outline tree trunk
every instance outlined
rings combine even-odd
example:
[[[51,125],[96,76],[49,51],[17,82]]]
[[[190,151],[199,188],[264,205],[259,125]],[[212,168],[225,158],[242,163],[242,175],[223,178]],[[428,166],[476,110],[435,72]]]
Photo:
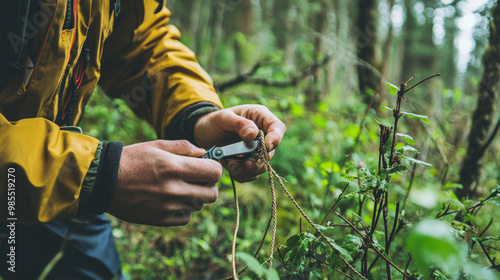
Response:
[[[212,33],[210,55],[208,62],[208,69],[210,73],[215,71],[216,62],[217,54],[217,50],[222,38],[223,25],[222,25],[224,17],[224,13],[226,8],[226,1],[221,1],[213,0],[213,11],[214,9],[213,16],[214,14],[212,29]]]
[[[312,77],[313,81],[307,89],[306,92],[306,103],[307,107],[312,108],[316,106],[321,99],[320,76],[321,71],[323,67],[320,67],[312,73]],[[327,21],[328,5],[324,0],[320,1],[321,9],[314,14],[314,27],[317,34],[324,34],[327,26]],[[315,63],[319,63],[319,60],[322,59],[321,54],[324,54],[324,44],[322,36],[316,36],[314,41],[315,51],[314,57]]]
[[[357,25],[357,52],[358,58],[379,69],[379,63],[376,56],[377,32],[377,16],[378,0],[359,0],[359,5]],[[376,75],[362,63],[358,65],[357,69],[358,73],[359,88],[362,99],[365,103],[369,103],[371,97],[375,92],[377,90],[380,78]]]
[[[385,83],[385,79],[389,80],[389,72],[390,68],[393,64],[391,62],[391,53],[393,38],[393,27],[392,20],[389,20],[388,29],[388,33],[383,45],[382,50],[382,55],[381,72],[382,76],[379,80],[379,85],[377,91],[379,92],[380,96],[379,100],[381,101],[385,98],[382,97],[387,95],[383,94],[380,94],[386,90]],[[395,0],[388,0],[388,8],[389,14],[391,13],[394,5]]]
[[[482,159],[486,149],[495,135],[496,131],[489,136],[495,108],[494,107],[496,95],[495,88],[500,79],[500,0],[497,0],[496,5],[492,12],[492,21],[490,24],[489,46],[487,47],[483,56],[483,76],[478,91],[478,95],[477,106],[473,115],[471,128],[468,139],[469,143],[466,155],[461,166],[459,183],[464,187],[457,190],[457,195],[460,199],[474,194],[475,189],[473,185],[478,183],[480,178],[482,165]]]

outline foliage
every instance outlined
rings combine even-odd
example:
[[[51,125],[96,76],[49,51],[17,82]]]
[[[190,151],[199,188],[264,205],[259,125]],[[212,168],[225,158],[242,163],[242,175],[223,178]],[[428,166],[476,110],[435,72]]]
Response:
[[[479,67],[486,34],[484,30],[486,5],[479,10],[482,16],[474,35],[475,46],[468,66],[456,65],[459,49],[456,21],[466,12],[460,1],[396,1],[391,9],[388,1],[379,1],[379,43],[387,38],[390,18],[402,20],[393,22],[394,36],[387,53],[392,54],[383,63],[389,66],[382,80],[398,81],[417,72],[421,74],[442,72],[442,78],[432,80],[414,89],[401,103],[401,118],[395,129],[394,101],[402,87],[388,83],[388,88],[373,91],[389,111],[371,107],[359,98],[355,68],[364,63],[356,58],[354,41],[366,31],[352,29],[358,1],[335,1],[210,1],[206,5],[201,2],[168,0],[167,4],[172,10],[172,21],[183,33],[182,41],[195,50],[202,65],[207,68],[217,84],[223,84],[236,76],[248,73],[257,63],[261,64],[251,76],[254,82],[242,83],[220,92],[225,107],[246,103],[258,103],[266,106],[287,124],[287,132],[271,163],[310,217],[319,225],[331,207],[336,205],[319,228],[339,247],[334,250],[300,219],[293,206],[282,194],[278,193],[278,230],[274,269],[270,272],[259,265],[268,258],[264,249],[252,258],[264,233],[270,211],[267,178],[259,178],[256,182],[237,185],[241,208],[241,223],[237,243],[238,268],[249,267],[241,277],[275,279],[275,270],[282,279],[344,279],[343,273],[355,276],[339,258],[344,257],[369,279],[388,279],[387,259],[416,279],[498,279],[498,272],[491,267],[499,261],[499,196],[490,191],[500,182],[498,155],[500,143],[495,141],[484,159],[483,174],[477,188],[477,196],[466,200],[458,199],[455,194],[459,165],[466,152],[466,131],[475,100],[473,93],[479,83]],[[126,279],[220,279],[230,275],[230,248],[234,219],[229,177],[225,174],[220,183],[220,197],[217,203],[194,215],[188,227],[158,228],[130,224],[113,219],[114,230]],[[138,120],[121,100],[110,100],[97,90],[87,106],[82,126],[85,132],[102,140],[122,141],[128,144],[155,139],[157,133],[144,121]],[[329,62],[296,81],[292,80],[329,54]],[[328,14],[326,28],[319,32],[314,23],[323,11]],[[223,24],[218,27],[213,15],[224,4]],[[381,126],[392,132],[381,148]],[[390,263],[390,274],[393,279],[404,278]],[[220,40],[212,40],[216,28],[222,28]],[[285,84],[276,88],[261,81]],[[445,30],[440,42],[437,37],[441,26]]]

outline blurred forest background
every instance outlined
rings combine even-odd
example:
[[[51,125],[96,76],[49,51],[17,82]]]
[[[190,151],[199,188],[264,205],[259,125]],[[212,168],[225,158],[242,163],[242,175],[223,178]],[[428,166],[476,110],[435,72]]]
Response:
[[[393,114],[381,106],[395,107],[396,99],[384,83],[399,85],[415,74],[419,75],[409,85],[435,73],[442,74],[420,85],[406,95],[401,107],[406,111],[428,116],[429,123],[413,118],[403,118],[397,131],[414,137],[400,140],[419,150],[407,158],[428,162],[431,166],[404,161],[409,170],[401,174],[392,174],[388,207],[392,218],[404,217],[406,225],[388,248],[401,252],[392,256],[394,262],[404,269],[408,258],[408,235],[419,221],[437,217],[450,205],[458,212],[489,196],[500,182],[500,141],[495,137],[500,114],[496,112],[500,58],[500,38],[489,35],[500,30],[500,24],[493,28],[490,22],[500,22],[500,12],[492,13],[497,1],[487,0],[168,0],[166,4],[172,12],[171,22],[182,31],[182,41],[195,52],[200,63],[212,77],[225,107],[252,102],[265,105],[287,124],[287,132],[271,163],[312,219],[319,223],[350,180],[349,186],[334,210],[349,219],[371,222],[374,202],[361,196],[369,178],[349,175],[377,170],[379,146],[379,126],[373,119],[392,127]],[[218,202],[193,215],[193,221],[186,227],[159,228],[136,225],[114,220],[114,232],[121,255],[126,279],[220,279],[231,275],[230,251],[235,217],[230,180],[226,174],[220,182],[220,197]],[[499,202],[495,197],[482,205],[484,210],[462,219],[443,215],[440,219],[450,225],[459,244],[469,243],[466,259],[476,266],[457,272],[440,268],[439,264],[430,265],[433,279],[498,279],[500,223]],[[90,101],[82,126],[85,132],[102,140],[122,141],[128,144],[156,139],[153,129],[145,122],[137,119],[122,100],[111,100],[98,89]],[[338,271],[355,276],[348,271],[321,265],[330,261],[303,258],[297,268],[286,252],[291,250],[289,237],[311,229],[282,192],[278,190],[277,246],[284,255],[275,255],[275,268],[283,279],[349,279]],[[256,182],[237,184],[241,210],[241,223],[236,251],[254,254],[262,237],[271,211],[267,177],[262,175]],[[375,263],[369,272],[369,279],[388,279],[384,262]],[[339,226],[334,238],[353,236],[352,229]],[[270,237],[257,257],[261,262],[265,260]],[[255,268],[244,274],[251,279],[263,274]],[[335,225],[343,221],[331,214],[327,219]],[[412,263],[407,270],[415,273],[422,267]],[[373,234],[383,241],[384,234],[381,228]],[[354,257],[353,265],[363,271],[362,265]],[[395,280],[403,277],[393,269]],[[360,247],[349,252],[355,257]],[[489,273],[478,273],[489,267]]]

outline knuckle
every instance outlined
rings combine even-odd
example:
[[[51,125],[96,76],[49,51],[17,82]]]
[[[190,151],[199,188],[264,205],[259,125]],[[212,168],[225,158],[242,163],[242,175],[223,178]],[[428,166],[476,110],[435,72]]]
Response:
[[[176,177],[183,172],[183,169],[182,164],[176,161],[170,160],[161,160],[159,165],[160,165],[159,171],[160,175],[160,178],[169,178]]]
[[[218,182],[221,178],[223,173],[223,169],[221,165],[219,164],[217,164],[216,170],[214,174],[213,180],[214,182]]]
[[[266,106],[259,104],[257,105],[256,105],[259,110],[270,112],[270,111],[267,106]]]
[[[177,148],[181,150],[191,151],[195,148],[194,147],[188,140],[182,139],[184,140],[177,140]]]
[[[214,185],[211,189],[209,194],[209,198],[207,199],[209,199],[208,203],[213,203],[217,201],[219,193],[218,188]]]

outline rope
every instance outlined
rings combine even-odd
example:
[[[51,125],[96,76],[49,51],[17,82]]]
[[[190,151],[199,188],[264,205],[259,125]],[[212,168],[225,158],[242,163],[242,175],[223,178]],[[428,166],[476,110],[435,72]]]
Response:
[[[272,167],[269,162],[268,153],[265,144],[265,137],[263,131],[259,131],[259,139],[262,149],[261,153],[257,154],[257,158],[263,161],[267,168],[269,177],[269,182],[271,190],[272,203],[271,216],[269,221],[261,243],[255,255],[257,255],[263,243],[271,222],[272,221],[271,241],[270,250],[270,255],[266,262],[269,261],[269,267],[271,270],[274,251],[277,223],[277,207],[274,180],[275,178],[281,187],[297,209],[305,219],[335,252],[336,250],[334,245],[330,240],[314,223],[300,206],[286,187],[281,178]],[[235,183],[232,177],[231,178],[234,196],[234,202],[236,210],[236,219],[232,247],[232,255],[231,259],[232,263],[232,277],[234,280],[238,280],[238,274],[245,271],[246,267],[239,272],[236,271],[236,260],[235,256],[236,250],[236,240],[239,223],[239,206],[237,198]],[[339,253],[339,257],[349,269],[353,271],[360,279],[368,280],[358,271]]]
[[[264,137],[263,131],[260,131],[259,135],[263,150],[259,156],[264,162],[268,170],[269,176],[269,182],[273,190],[274,188],[274,183],[273,176],[277,180],[279,184],[284,191],[297,209],[302,215],[305,219],[326,242],[335,252],[336,250],[334,244],[330,241],[328,237],[317,227],[300,206],[286,187],[283,182],[281,178],[271,166],[267,155],[267,151],[263,141]],[[356,275],[362,279],[366,280],[367,279],[350,264],[343,256],[339,254],[339,256],[348,268],[353,271]],[[276,211],[275,199],[274,197],[273,206],[273,210]],[[276,215],[272,217],[276,219]],[[275,232],[275,228],[273,228],[274,234]],[[272,263],[272,255],[270,261]],[[274,244],[272,241],[272,247]],[[275,215],[275,211],[273,215]]]
[[[239,204],[238,202],[236,189],[234,180],[231,175],[231,181],[233,190],[234,198],[234,202],[236,213],[235,229],[234,230],[232,245],[232,251],[231,255],[232,267],[233,278],[234,280],[238,280],[238,274],[236,270],[236,259],[235,255],[236,251],[236,244],[237,234],[239,226]]]
[[[269,259],[269,268],[272,269],[272,264],[274,252],[275,240],[277,225],[277,207],[275,189],[273,175],[270,171],[272,169],[269,163],[268,153],[265,144],[265,138],[264,134],[261,129],[259,132],[259,138],[262,149],[262,152],[258,156],[265,164],[268,170],[270,188],[271,190],[271,196],[272,200],[271,211],[272,228],[271,235],[270,254]]]

